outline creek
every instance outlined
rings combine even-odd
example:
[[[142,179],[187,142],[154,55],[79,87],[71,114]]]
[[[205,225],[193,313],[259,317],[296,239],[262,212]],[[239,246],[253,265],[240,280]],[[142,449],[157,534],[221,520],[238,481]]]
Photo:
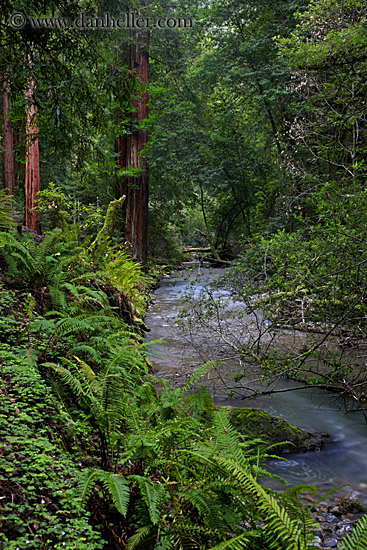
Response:
[[[294,390],[256,398],[242,399],[248,380],[256,378],[256,369],[248,365],[249,377],[235,384],[232,378],[238,367],[238,360],[229,353],[228,349],[221,348],[214,329],[209,332],[197,328],[185,333],[180,329],[180,311],[186,309],[186,317],[190,319],[190,307],[197,301],[204,291],[209,289],[215,300],[226,300],[226,308],[237,312],[243,305],[233,301],[229,290],[213,285],[215,278],[224,270],[193,265],[182,271],[177,271],[161,281],[154,294],[154,300],[147,313],[145,321],[150,330],[149,340],[161,339],[165,342],[151,346],[154,351],[151,360],[156,375],[166,379],[174,386],[184,385],[196,367],[213,358],[222,357],[222,363],[208,372],[199,383],[212,393],[216,405],[228,405],[238,407],[259,407],[276,416],[282,417],[300,428],[321,430],[331,435],[333,441],[320,451],[287,455],[287,460],[268,460],[268,470],[280,476],[291,485],[302,483],[317,485],[321,494],[334,487],[346,484],[351,485],[338,491],[337,496],[354,496],[367,504],[367,424],[360,413],[345,413],[337,398],[329,393],[313,389]],[[298,383],[282,379],[277,388],[295,387]],[[286,345],[287,338],[295,338],[283,331],[277,345]],[[255,320],[248,319],[246,331],[255,330]],[[277,489],[282,486],[274,480],[270,480],[268,484]],[[234,329],[235,323],[227,321],[227,331]]]

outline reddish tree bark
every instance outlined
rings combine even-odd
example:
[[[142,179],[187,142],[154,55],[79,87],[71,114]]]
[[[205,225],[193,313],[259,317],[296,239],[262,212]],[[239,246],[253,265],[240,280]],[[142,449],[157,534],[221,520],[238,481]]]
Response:
[[[4,89],[3,94],[3,114],[4,136],[4,186],[6,193],[11,195],[14,193],[15,181],[15,168],[14,155],[13,132],[10,117],[10,112],[11,106],[9,97],[10,91],[10,84],[9,80],[5,80],[3,84]]]
[[[14,153],[14,162],[15,184],[15,190],[16,190],[23,186],[23,182],[24,180],[23,176],[24,166],[23,164],[19,163]],[[13,129],[13,146],[14,151],[17,151],[21,138],[18,132],[18,131]]]
[[[118,163],[123,168],[139,169],[143,172],[139,176],[126,178],[121,184],[120,195],[126,195],[125,222],[125,239],[131,248],[131,253],[139,259],[142,263],[146,263],[147,259],[148,202],[149,192],[149,175],[147,159],[142,156],[142,152],[148,140],[148,131],[139,127],[148,116],[148,95],[145,89],[140,98],[133,100],[134,111],[132,115],[132,130],[129,136],[117,138],[116,143],[116,150],[119,154]],[[131,42],[129,54],[129,68],[136,76],[143,86],[147,86],[148,80],[149,57],[148,53],[149,31],[140,29],[130,29]]]
[[[27,111],[26,132],[26,155],[25,178],[26,215],[25,223],[27,228],[35,232],[39,232],[39,218],[38,213],[35,209],[37,197],[37,194],[40,190],[39,150],[38,137],[37,114],[37,108],[34,101],[36,85],[33,74],[28,82],[28,88],[26,89],[25,96],[28,103]]]
[[[126,136],[121,136],[116,138],[115,145],[115,151],[118,155],[117,160],[118,166],[122,169],[127,168],[127,150],[128,142]],[[126,196],[127,190],[127,179],[128,178],[124,177],[120,180],[119,185],[120,190],[119,196]],[[119,121],[121,113],[118,110],[117,116],[117,120]],[[124,208],[124,214],[126,211]]]

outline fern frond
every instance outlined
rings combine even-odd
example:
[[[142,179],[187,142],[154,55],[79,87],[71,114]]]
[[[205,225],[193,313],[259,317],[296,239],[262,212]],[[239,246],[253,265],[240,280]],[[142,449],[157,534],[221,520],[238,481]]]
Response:
[[[99,471],[98,477],[102,482],[105,488],[109,493],[112,498],[114,504],[118,511],[125,517],[126,517],[128,509],[130,490],[126,480],[122,476],[103,471]]]
[[[342,543],[341,550],[367,550],[367,515],[365,515],[357,522],[353,529],[352,534],[347,534]]]
[[[59,364],[49,363],[44,363],[44,366],[52,368],[59,373],[63,381],[68,385],[69,385],[73,393],[79,398],[85,393],[83,385],[78,377],[77,377],[68,369]]]
[[[236,459],[238,463],[247,466],[247,462],[241,448],[239,436],[237,432],[230,423],[226,415],[219,411],[214,412],[214,425],[216,429],[216,439],[215,443],[216,447],[216,451]]]
[[[90,305],[95,305],[101,308],[105,308],[109,305],[107,297],[105,293],[99,290],[95,290],[90,288],[83,285],[76,285],[69,283],[65,283],[65,287],[74,297],[78,301],[83,303],[87,303]]]
[[[152,481],[148,478],[141,476],[135,475],[130,477],[138,482],[139,488],[143,498],[148,510],[150,519],[153,525],[158,523],[159,519],[160,510],[159,506],[161,502],[163,494],[163,487],[159,485],[154,485]]]
[[[119,512],[126,517],[129,501],[130,490],[126,480],[120,476],[112,473],[101,470],[86,469],[82,473],[78,488],[77,489],[77,496],[82,497],[82,502],[86,501],[90,494],[96,481],[100,481],[111,496],[114,504]]]
[[[86,380],[90,383],[94,380],[96,379],[96,375],[93,370],[88,364],[81,360],[76,356],[74,356]]]
[[[85,469],[81,474],[79,484],[77,488],[77,496],[82,499],[82,504],[87,501],[91,493],[95,483],[97,477],[99,472],[95,470],[89,469]]]
[[[78,371],[71,363],[71,362],[65,359],[63,363],[70,364],[71,370],[59,364],[46,363],[45,365],[52,368],[59,373],[63,382],[69,386],[78,400],[94,417],[98,423],[102,424],[105,417],[105,413],[98,397],[98,384],[91,384],[86,380],[81,371]]]
[[[214,361],[209,361],[196,369],[190,377],[187,383],[179,389],[179,395],[183,395],[188,392],[191,388],[215,367],[219,365],[219,363]]]
[[[269,528],[267,532],[270,542],[275,546],[280,542],[285,544],[288,550],[303,550],[307,548],[307,544],[304,530],[301,522],[291,519],[286,510],[279,505],[273,496],[269,495],[266,491],[256,480],[248,469],[234,460],[230,458],[219,456],[216,460],[220,465],[240,482],[243,489],[253,497],[256,507],[265,514],[265,520],[266,524]]]
[[[85,343],[78,343],[71,348],[70,349],[70,353],[73,354],[78,354],[83,353],[89,355],[92,360],[97,363],[101,363],[101,357],[97,350],[91,345],[89,345]],[[104,338],[103,341],[104,343]]]
[[[148,536],[152,528],[151,524],[146,526],[140,527],[135,534],[131,536],[128,540],[127,547],[128,550],[134,550],[134,549],[139,547],[140,543]]]
[[[66,281],[66,274],[62,272],[56,274],[56,276],[52,278],[52,282],[49,286],[50,297],[53,308],[58,309],[63,309],[67,306],[66,294],[63,288]]]
[[[246,533],[230,539],[224,542],[222,542],[213,547],[207,550],[244,550],[253,548],[253,543],[254,543],[253,539],[260,536],[258,531],[249,531]]]
[[[78,317],[65,317],[58,320],[55,324],[55,331],[57,335],[64,336],[75,333],[79,333],[84,331],[93,330],[93,326],[82,318]]]
[[[186,499],[197,509],[203,520],[208,526],[210,528],[214,530],[223,523],[223,515],[222,510],[223,506],[221,502],[214,493],[206,492],[202,488],[186,492],[181,496]]]
[[[32,270],[33,260],[32,256],[25,245],[27,241],[23,238],[21,243],[18,239],[19,237],[12,234],[13,233],[0,232],[1,245],[2,247],[2,252],[8,265],[12,266],[13,270],[19,270],[19,266],[17,264],[14,260],[17,259],[21,265],[23,269],[30,273]],[[11,258],[13,261],[11,263]]]
[[[74,277],[69,280],[73,284],[83,281],[91,282],[92,281],[96,283],[101,283],[103,279],[102,278],[102,274],[97,271],[88,271]]]
[[[8,195],[4,189],[0,189],[0,227],[3,228],[9,229],[13,228],[16,224],[16,222],[13,218],[13,213],[12,211],[14,207],[13,197],[10,195]],[[1,237],[0,240],[1,242]]]

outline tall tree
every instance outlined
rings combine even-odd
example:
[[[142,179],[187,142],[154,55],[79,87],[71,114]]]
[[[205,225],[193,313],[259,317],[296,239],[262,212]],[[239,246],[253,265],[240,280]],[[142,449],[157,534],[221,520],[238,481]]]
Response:
[[[39,155],[38,130],[37,119],[37,107],[35,101],[35,94],[36,88],[35,77],[33,67],[31,67],[31,74],[27,86],[25,94],[27,102],[26,137],[26,156],[25,179],[26,215],[25,223],[27,228],[35,232],[39,232],[39,227],[38,214],[36,208],[37,193],[40,191],[40,178]]]
[[[116,139],[116,150],[119,155],[118,161],[120,166],[127,169],[128,177],[124,179],[121,185],[121,194],[126,195],[125,222],[125,238],[131,249],[132,254],[138,258],[141,262],[146,263],[147,259],[148,202],[149,192],[149,175],[147,158],[142,155],[148,140],[148,131],[141,126],[148,116],[148,97],[147,88],[148,80],[149,58],[148,48],[149,44],[149,31],[145,29],[139,29],[131,28],[130,33],[129,60],[129,70],[131,75],[137,78],[141,86],[140,96],[132,100],[133,112],[131,118],[131,134]]]
[[[11,109],[9,94],[10,96],[10,83],[8,75],[5,75],[6,78],[3,84],[4,89],[3,94],[3,115],[4,137],[4,186],[7,194],[13,195],[15,184],[15,168],[14,155],[13,132],[10,116],[10,107]]]

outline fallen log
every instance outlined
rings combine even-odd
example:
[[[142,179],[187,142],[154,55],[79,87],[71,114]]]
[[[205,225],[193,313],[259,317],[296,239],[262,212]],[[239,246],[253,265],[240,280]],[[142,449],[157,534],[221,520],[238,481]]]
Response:
[[[182,252],[185,253],[204,252],[211,252],[211,248],[209,247],[189,247],[182,249]]]

